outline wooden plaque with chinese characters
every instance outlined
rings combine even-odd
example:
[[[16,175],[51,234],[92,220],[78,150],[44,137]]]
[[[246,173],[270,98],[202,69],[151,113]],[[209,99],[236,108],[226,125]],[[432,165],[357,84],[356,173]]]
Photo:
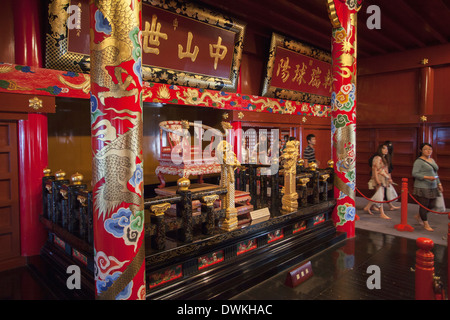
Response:
[[[272,37],[271,46],[262,95],[269,97],[327,105],[331,104],[332,83],[331,54],[302,43],[289,39],[273,33]]]
[[[143,79],[147,81],[217,90],[236,91],[245,30],[245,26],[238,21],[232,20],[212,11],[184,1],[154,0],[143,0],[142,9],[142,61]],[[46,41],[46,68],[88,73],[90,69],[90,44],[89,37],[90,19],[96,19],[96,28],[109,36],[113,34],[108,19],[101,12],[89,13],[89,0],[51,0],[49,4],[49,28]]]

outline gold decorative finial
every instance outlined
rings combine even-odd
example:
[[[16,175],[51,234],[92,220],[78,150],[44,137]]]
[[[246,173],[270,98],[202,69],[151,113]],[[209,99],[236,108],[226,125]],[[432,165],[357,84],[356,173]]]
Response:
[[[429,60],[427,58],[423,58],[425,59],[422,59],[420,63],[423,65],[425,65],[429,63]]]
[[[299,185],[304,187],[304,186],[308,185],[307,184],[310,180],[310,178],[302,178],[300,179],[299,180]]]
[[[184,177],[177,180],[178,190],[183,191],[187,191],[190,185],[190,180]]]
[[[318,167],[316,163],[314,162],[310,162],[308,166],[311,171],[316,171],[317,167]]]
[[[244,114],[241,112],[238,113],[238,118],[241,119],[245,118],[244,117]]]
[[[215,201],[219,199],[219,196],[214,194],[215,195],[210,195],[204,196],[203,195],[202,200],[207,206],[211,206],[213,205]]]
[[[43,105],[42,100],[35,96],[34,98],[30,99],[29,100],[29,107],[35,110],[38,110],[43,107]]]
[[[55,174],[56,180],[64,180],[66,173],[60,169],[61,170],[58,170]]]
[[[84,177],[83,176],[83,175],[77,172],[78,173],[76,173],[71,176],[71,180],[74,185],[80,185],[82,182]]]
[[[334,161],[333,160],[329,160],[327,163],[327,164],[329,168],[333,168],[334,166]]]
[[[305,116],[302,118],[302,122],[305,123],[306,123],[307,119]]]
[[[151,213],[151,215],[156,216],[163,216],[167,210],[168,209],[172,206],[171,205],[170,203],[160,203],[162,204],[153,205],[150,207]]]
[[[222,116],[223,118],[224,119],[228,119],[229,115],[226,111],[225,114],[224,112]]]
[[[420,119],[422,122],[426,122],[427,121],[427,117],[424,115],[423,114],[420,118]]]
[[[51,169],[47,168],[46,167],[43,171],[44,176],[46,177],[50,176],[51,172]]]

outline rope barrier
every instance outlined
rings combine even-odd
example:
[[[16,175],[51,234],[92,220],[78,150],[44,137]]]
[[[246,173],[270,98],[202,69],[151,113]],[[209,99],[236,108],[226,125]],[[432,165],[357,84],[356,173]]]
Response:
[[[376,201],[371,199],[367,197],[356,187],[355,186],[356,191],[365,199],[375,203],[389,203],[398,200],[401,196],[401,195],[391,200],[385,201]],[[438,214],[450,214],[450,212],[438,212],[425,207],[415,199],[409,191],[408,190],[408,195],[420,206],[430,212]]]
[[[361,196],[365,198],[365,199],[375,203],[389,203],[397,200],[402,196],[399,196],[391,200],[385,201],[376,201],[369,198],[362,194],[360,190],[359,189],[355,187],[355,188]]]
[[[424,206],[415,199],[410,192],[408,192],[409,196],[420,206],[430,212],[438,214],[450,214],[450,212],[438,212],[425,207],[426,206]]]

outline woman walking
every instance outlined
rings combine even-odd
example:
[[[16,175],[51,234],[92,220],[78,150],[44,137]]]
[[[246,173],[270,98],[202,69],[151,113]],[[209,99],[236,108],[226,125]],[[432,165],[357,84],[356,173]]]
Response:
[[[397,195],[396,192],[392,185],[392,181],[391,176],[389,173],[390,158],[389,157],[388,146],[385,144],[381,144],[377,150],[377,155],[373,158],[372,167],[372,176],[369,182],[369,189],[375,189],[376,191],[370,200],[379,201],[383,201],[386,191],[388,195],[388,199],[392,199],[398,196]],[[386,215],[383,208],[382,203],[377,203],[369,201],[363,210],[372,215],[371,208],[374,205],[379,208],[380,217],[384,219],[392,219]]]
[[[414,184],[414,189],[413,193],[418,201],[426,208],[430,209],[434,207],[436,199],[444,190],[437,174],[439,168],[435,161],[431,157],[433,149],[430,143],[422,143],[420,147],[420,155],[415,161],[413,167],[412,174],[415,179]],[[419,205],[419,214],[414,217],[419,221],[423,223],[425,229],[429,231],[434,231],[430,226],[427,219],[428,212],[429,211]]]

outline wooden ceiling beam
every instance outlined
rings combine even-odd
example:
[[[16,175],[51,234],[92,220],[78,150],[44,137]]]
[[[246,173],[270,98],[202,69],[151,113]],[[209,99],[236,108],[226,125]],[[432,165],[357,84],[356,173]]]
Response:
[[[213,0],[202,0],[201,2],[213,8],[216,8],[222,11],[231,12],[238,6],[243,9],[231,15],[242,20],[248,24],[251,23],[255,23],[260,26],[264,26],[265,29],[290,37],[299,41],[303,41],[327,51],[331,51],[331,23],[329,35],[312,27],[303,24],[298,20],[293,20],[288,18],[277,10],[268,10],[258,2],[243,0],[237,1],[229,0],[225,3],[219,4]]]
[[[406,15],[412,19],[418,21],[420,21],[420,24],[424,26],[423,30],[426,30],[429,35],[433,37],[437,40],[442,44],[447,43],[447,39],[444,37],[423,18],[421,14],[420,14],[408,3],[407,3],[403,0],[397,0],[401,8],[400,8],[404,13]]]
[[[327,29],[331,29],[331,23],[328,17],[328,14],[325,8],[322,16],[316,13],[309,10],[308,11],[309,7],[302,7],[307,4],[304,1],[300,7],[298,3],[293,3],[289,1],[285,0],[277,0],[276,2],[277,6],[281,8],[290,19],[299,20],[299,19],[306,20],[311,23],[314,27],[322,30]],[[266,0],[264,1],[264,3],[269,2]],[[268,0],[271,2],[273,3],[273,0]]]
[[[381,28],[380,32],[384,33],[388,36],[390,36],[395,39],[395,41],[403,43],[410,43],[418,47],[424,47],[427,45],[415,36],[413,30],[407,27],[404,22],[405,14],[403,13],[396,6],[394,11],[386,9],[388,7],[381,7]]]
[[[392,3],[369,0],[363,0],[363,7],[358,14],[358,56],[367,57],[421,48],[442,43],[448,43],[450,39],[450,22],[447,21],[450,16],[450,0],[429,0],[425,3],[406,0],[398,0]],[[327,11],[326,0],[280,0],[276,1],[268,0],[229,0],[225,1],[209,0],[190,0],[211,8],[213,10],[236,18],[247,24],[249,29],[260,36],[269,39],[272,31],[327,51],[331,50],[331,34],[332,30]],[[370,15],[366,13],[366,9],[371,4],[378,5],[381,10],[381,29],[370,30],[365,24]]]

